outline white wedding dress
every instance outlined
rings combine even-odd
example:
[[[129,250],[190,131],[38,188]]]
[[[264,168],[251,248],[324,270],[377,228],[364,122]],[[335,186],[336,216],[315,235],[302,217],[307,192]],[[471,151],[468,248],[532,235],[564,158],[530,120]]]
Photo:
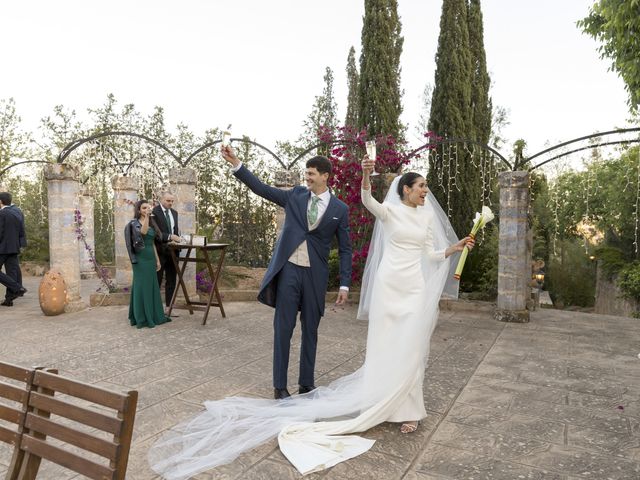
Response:
[[[397,422],[419,420],[426,416],[423,398],[423,379],[429,351],[430,338],[437,321],[439,299],[448,280],[451,260],[444,257],[444,249],[456,240],[443,213],[435,203],[413,209],[401,203],[396,192],[396,178],[383,205],[376,201],[367,190],[362,192],[363,203],[376,217],[377,221],[363,281],[359,318],[369,318],[366,356],[363,366],[355,372],[313,392],[278,401],[235,397],[205,402],[206,410],[191,420],[180,425],[163,436],[150,450],[149,459],[153,469],[167,479],[186,479],[200,472],[231,461],[240,454],[277,436],[281,451],[302,475],[327,468],[366,452],[375,441],[351,434],[365,431],[385,421]]]

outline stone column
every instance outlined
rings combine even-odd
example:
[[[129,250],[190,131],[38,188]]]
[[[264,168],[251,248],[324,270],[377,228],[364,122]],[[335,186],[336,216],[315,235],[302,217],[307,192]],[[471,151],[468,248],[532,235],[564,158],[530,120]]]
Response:
[[[90,190],[86,187],[82,187],[80,191],[78,207],[83,220],[83,228],[86,235],[86,246],[83,241],[78,242],[80,263],[80,273],[82,279],[93,278],[97,276],[94,265],[90,259],[90,255],[87,246],[95,253],[94,220],[94,199]]]
[[[287,170],[283,168],[276,170],[274,174],[274,186],[281,189],[288,190],[299,184],[299,172],[294,166],[293,169]],[[283,227],[285,219],[285,209],[276,205],[276,236],[279,237]]]
[[[48,187],[48,208],[50,263],[50,268],[60,272],[66,284],[67,290],[67,304],[65,308],[66,313],[84,310],[87,306],[82,300],[80,292],[80,261],[78,253],[78,242],[76,231],[75,210],[78,204],[79,187],[77,170],[68,164],[48,164],[43,171]]]
[[[529,173],[524,171],[499,173],[500,199],[498,295],[495,318],[500,321],[525,323],[529,321],[528,301],[531,295],[531,258],[530,247],[528,243],[528,220],[527,216],[529,201]]]
[[[178,226],[181,235],[190,234],[196,234],[196,209],[195,204],[197,176],[196,171],[190,168],[178,168],[169,169],[169,179],[171,188],[171,192],[175,197],[174,207],[178,214]],[[185,284],[190,297],[196,294],[196,263],[189,263],[185,271],[184,278]],[[182,290],[178,283],[176,287],[178,290],[178,296],[182,298]],[[191,256],[195,256],[194,251]]]
[[[112,186],[114,190],[114,226],[115,248],[115,257],[116,273],[115,282],[118,287],[130,287],[132,280],[132,269],[125,242],[124,235],[124,230],[129,221],[133,218],[134,210],[133,204],[137,201],[137,190],[138,184],[135,178],[123,176],[114,176],[112,179]]]

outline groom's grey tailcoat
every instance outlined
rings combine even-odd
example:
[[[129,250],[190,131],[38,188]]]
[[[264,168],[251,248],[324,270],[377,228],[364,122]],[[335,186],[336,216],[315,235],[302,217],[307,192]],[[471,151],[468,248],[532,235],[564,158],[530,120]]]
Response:
[[[277,204],[285,209],[285,221],[281,234],[276,243],[275,250],[262,282],[258,298],[261,303],[274,307],[276,303],[277,276],[292,254],[303,241],[307,241],[310,263],[317,305],[321,316],[323,315],[328,279],[328,259],[333,237],[337,236],[340,262],[340,286],[350,286],[351,278],[351,259],[352,251],[349,233],[348,206],[333,195],[317,227],[310,231],[308,227],[307,210],[310,193],[306,187],[297,186],[290,190],[284,190],[266,185],[254,176],[249,170],[242,166],[234,175],[258,195]]]

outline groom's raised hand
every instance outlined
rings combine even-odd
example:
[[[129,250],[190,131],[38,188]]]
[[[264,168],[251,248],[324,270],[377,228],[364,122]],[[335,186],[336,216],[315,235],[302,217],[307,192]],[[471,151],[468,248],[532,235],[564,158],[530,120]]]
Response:
[[[234,167],[237,167],[240,163],[240,161],[235,154],[235,153],[231,146],[227,145],[228,146],[222,146],[221,149],[221,154],[224,159]]]

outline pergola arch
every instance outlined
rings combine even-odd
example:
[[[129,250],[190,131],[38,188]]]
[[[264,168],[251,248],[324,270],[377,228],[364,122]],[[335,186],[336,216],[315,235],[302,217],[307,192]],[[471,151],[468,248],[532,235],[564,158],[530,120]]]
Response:
[[[500,251],[498,309],[500,319],[511,321],[526,321],[529,315],[525,313],[528,295],[530,252],[527,246],[526,214],[529,200],[529,173],[557,159],[585,150],[604,146],[640,143],[640,137],[631,137],[640,132],[640,128],[627,128],[606,131],[583,136],[552,146],[527,157],[517,157],[511,162],[495,148],[470,139],[456,138],[442,138],[432,139],[404,154],[406,159],[411,159],[435,148],[458,145],[472,146],[474,154],[476,148],[495,157],[506,171],[499,172],[501,214],[500,219]],[[109,149],[101,140],[110,137],[127,137],[140,139],[161,150],[173,163],[182,186],[190,193],[190,202],[195,200],[195,174],[189,167],[197,156],[210,149],[217,147],[221,140],[207,142],[183,158],[162,142],[146,135],[133,132],[115,131],[99,133],[73,141],[63,147],[53,162],[41,160],[24,160],[7,166],[0,170],[0,178],[13,168],[31,163],[45,164],[46,178],[50,185],[67,182],[67,187],[59,185],[49,190],[54,194],[49,197],[51,209],[61,208],[62,197],[68,204],[69,191],[79,192],[78,187],[70,187],[68,182],[85,183],[91,174],[83,179],[77,178],[79,172],[66,164],[73,153],[83,146],[93,142]],[[231,143],[246,143],[266,153],[284,170],[289,171],[304,158],[321,147],[348,146],[353,143],[340,140],[329,142],[320,142],[307,148],[290,161],[280,158],[273,150],[258,142],[245,137],[231,139]],[[136,159],[124,162],[118,158],[117,152],[112,152],[113,163],[125,179],[136,163]],[[60,225],[50,221],[50,238],[53,231],[70,225]],[[147,160],[156,174],[161,175],[156,162],[152,158]],[[593,139],[599,139],[594,143],[579,145]],[[509,265],[508,258],[518,259]],[[196,208],[192,205],[188,208],[194,212]],[[121,180],[125,184],[129,184],[128,180]],[[192,228],[195,228],[195,214]]]

